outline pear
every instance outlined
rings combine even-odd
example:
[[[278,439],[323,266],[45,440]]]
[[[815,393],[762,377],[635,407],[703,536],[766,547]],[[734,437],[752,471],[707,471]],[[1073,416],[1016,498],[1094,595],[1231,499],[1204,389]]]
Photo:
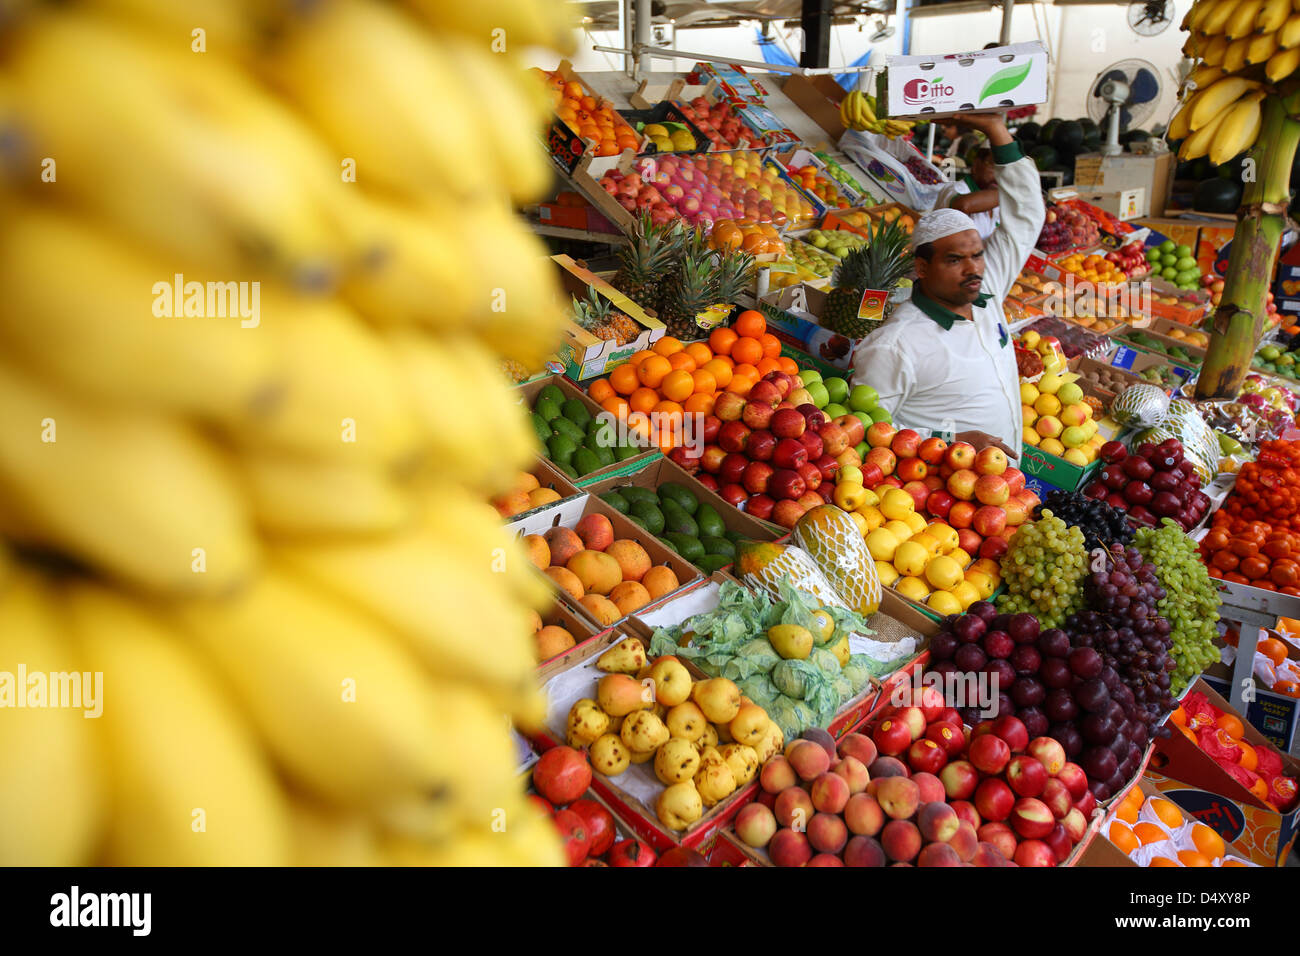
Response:
[[[671,738],[657,750],[654,763],[657,778],[667,786],[692,780],[700,766],[701,758],[692,741],[682,738]]]
[[[725,760],[716,750],[701,758],[700,766],[694,778],[695,788],[699,793],[704,805],[710,807],[729,796],[737,788],[737,781],[731,768]]]
[[[727,678],[713,678],[694,685],[692,696],[708,720],[714,724],[725,724],[730,722],[739,712],[741,694],[739,688]]]
[[[847,636],[845,636],[827,649],[838,659],[842,668],[848,665],[851,652]]]
[[[685,829],[700,818],[703,812],[702,796],[690,780],[667,787],[661,792],[656,802],[656,812],[660,821],[671,830],[680,831]]]
[[[593,770],[607,776],[617,776],[626,770],[631,761],[631,753],[618,735],[607,733],[597,739],[591,746],[589,754]]]
[[[773,756],[781,752],[784,745],[784,734],[779,725],[769,718],[766,737],[754,748],[760,765],[764,763]]]
[[[640,711],[626,719],[620,730],[620,738],[630,750],[643,753],[655,751],[670,739],[669,730],[661,719],[649,711]]]
[[[719,752],[732,771],[737,786],[744,786],[757,775],[759,763],[756,751],[751,747],[740,744],[734,743],[723,746]]]
[[[596,663],[597,669],[607,673],[617,673],[633,675],[646,665],[646,655],[644,647],[636,637],[629,637],[608,650],[599,657]]]
[[[767,637],[772,646],[782,658],[803,660],[808,658],[813,647],[813,634],[807,629],[798,625],[775,625],[767,630]]]
[[[647,687],[630,676],[623,674],[611,674],[601,678],[597,685],[597,700],[600,710],[612,717],[624,716],[635,711],[648,708],[653,705],[653,695]]]
[[[574,704],[568,715],[567,730],[578,738],[584,739],[588,745],[609,731],[609,716],[599,709],[595,701],[583,698]]]

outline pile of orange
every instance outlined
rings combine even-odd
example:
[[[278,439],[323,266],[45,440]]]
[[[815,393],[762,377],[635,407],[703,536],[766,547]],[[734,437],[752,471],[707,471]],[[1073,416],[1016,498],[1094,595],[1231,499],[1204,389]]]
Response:
[[[732,220],[724,219],[716,221],[710,234],[710,241],[712,248],[722,250],[740,249],[754,255],[769,254],[785,254],[786,247],[775,227],[766,223],[756,223],[749,220]]]
[[[756,311],[742,312],[732,326],[714,329],[707,341],[686,344],[671,336],[663,336],[649,349],[636,352],[606,378],[595,380],[589,388],[590,397],[606,411],[622,419],[634,412],[660,416],[658,420],[667,423],[681,421],[686,414],[711,414],[718,394],[725,391],[745,396],[764,375],[777,369],[791,375],[799,374],[795,361],[780,355],[780,341],[766,331],[766,320]],[[665,453],[676,446],[671,429],[662,428],[650,438]]]
[[[1126,855],[1131,855],[1141,847],[1168,839],[1172,833],[1183,826],[1186,820],[1181,810],[1169,800],[1158,797],[1150,797],[1150,808],[1162,825],[1137,821],[1147,798],[1140,788],[1134,787],[1116,807],[1115,817],[1106,830],[1106,835],[1112,844]],[[1228,850],[1223,839],[1212,827],[1197,823],[1193,826],[1190,834],[1194,849],[1184,849],[1177,852],[1177,862],[1164,856],[1151,859],[1150,866],[1179,867],[1211,867],[1215,860],[1222,860]]]
[[[551,93],[553,106],[557,115],[571,130],[583,138],[597,144],[596,156],[616,155],[626,149],[640,151],[640,139],[633,129],[612,107],[608,102],[595,97],[579,82],[565,79],[558,71],[540,71],[545,77],[545,81]]]

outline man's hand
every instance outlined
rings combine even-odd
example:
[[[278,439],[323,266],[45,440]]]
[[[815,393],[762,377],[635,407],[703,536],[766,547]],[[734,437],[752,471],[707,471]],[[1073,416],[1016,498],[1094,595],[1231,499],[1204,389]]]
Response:
[[[1013,141],[1012,137],[1006,126],[1003,114],[995,112],[974,112],[970,113],[958,113],[951,117],[952,121],[963,127],[977,130],[984,133],[991,146],[1005,145]]]
[[[999,448],[1010,458],[1015,460],[1017,456],[1011,448],[994,436],[979,430],[971,430],[955,434],[955,440],[969,443],[977,449],[981,449],[990,445]]]

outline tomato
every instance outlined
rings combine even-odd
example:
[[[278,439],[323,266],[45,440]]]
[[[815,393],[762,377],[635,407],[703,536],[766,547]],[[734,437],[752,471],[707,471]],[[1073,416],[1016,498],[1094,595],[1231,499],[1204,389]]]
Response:
[[[1216,527],[1209,531],[1205,536],[1202,542],[1203,547],[1212,553],[1222,550],[1229,545],[1230,537],[1228,532],[1221,528]]]
[[[1255,555],[1242,558],[1238,569],[1248,578],[1255,582],[1267,575],[1269,571],[1269,564],[1268,559]]]
[[[1275,535],[1267,540],[1260,550],[1263,554],[1272,559],[1280,559],[1290,557],[1292,553],[1290,541],[1287,537]]]
[[[1300,583],[1300,566],[1290,560],[1284,560],[1275,561],[1271,568],[1269,576],[1273,583],[1280,587],[1295,586]]]
[[[1212,559],[1212,564],[1217,567],[1226,572],[1235,572],[1238,566],[1240,559],[1230,550],[1225,549],[1216,553]]]
[[[1250,583],[1248,579],[1235,571],[1230,571],[1224,574],[1224,579],[1233,583],[1246,584]]]
[[[1259,549],[1259,543],[1249,536],[1251,532],[1244,532],[1242,536],[1237,537],[1232,540],[1229,545],[1231,552],[1239,558],[1247,558],[1256,555]]]

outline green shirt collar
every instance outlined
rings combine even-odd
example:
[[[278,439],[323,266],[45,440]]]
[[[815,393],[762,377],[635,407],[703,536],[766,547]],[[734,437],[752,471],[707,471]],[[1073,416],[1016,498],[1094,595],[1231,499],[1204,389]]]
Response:
[[[914,284],[911,296],[912,303],[926,315],[942,327],[945,331],[950,330],[956,321],[967,321],[964,317],[952,311],[925,295],[919,285]],[[982,293],[977,296],[972,305],[978,307],[984,307],[992,296]]]
[[[980,187],[971,174],[965,174],[963,177],[963,181],[968,187],[971,193],[974,193],[980,191]]]

